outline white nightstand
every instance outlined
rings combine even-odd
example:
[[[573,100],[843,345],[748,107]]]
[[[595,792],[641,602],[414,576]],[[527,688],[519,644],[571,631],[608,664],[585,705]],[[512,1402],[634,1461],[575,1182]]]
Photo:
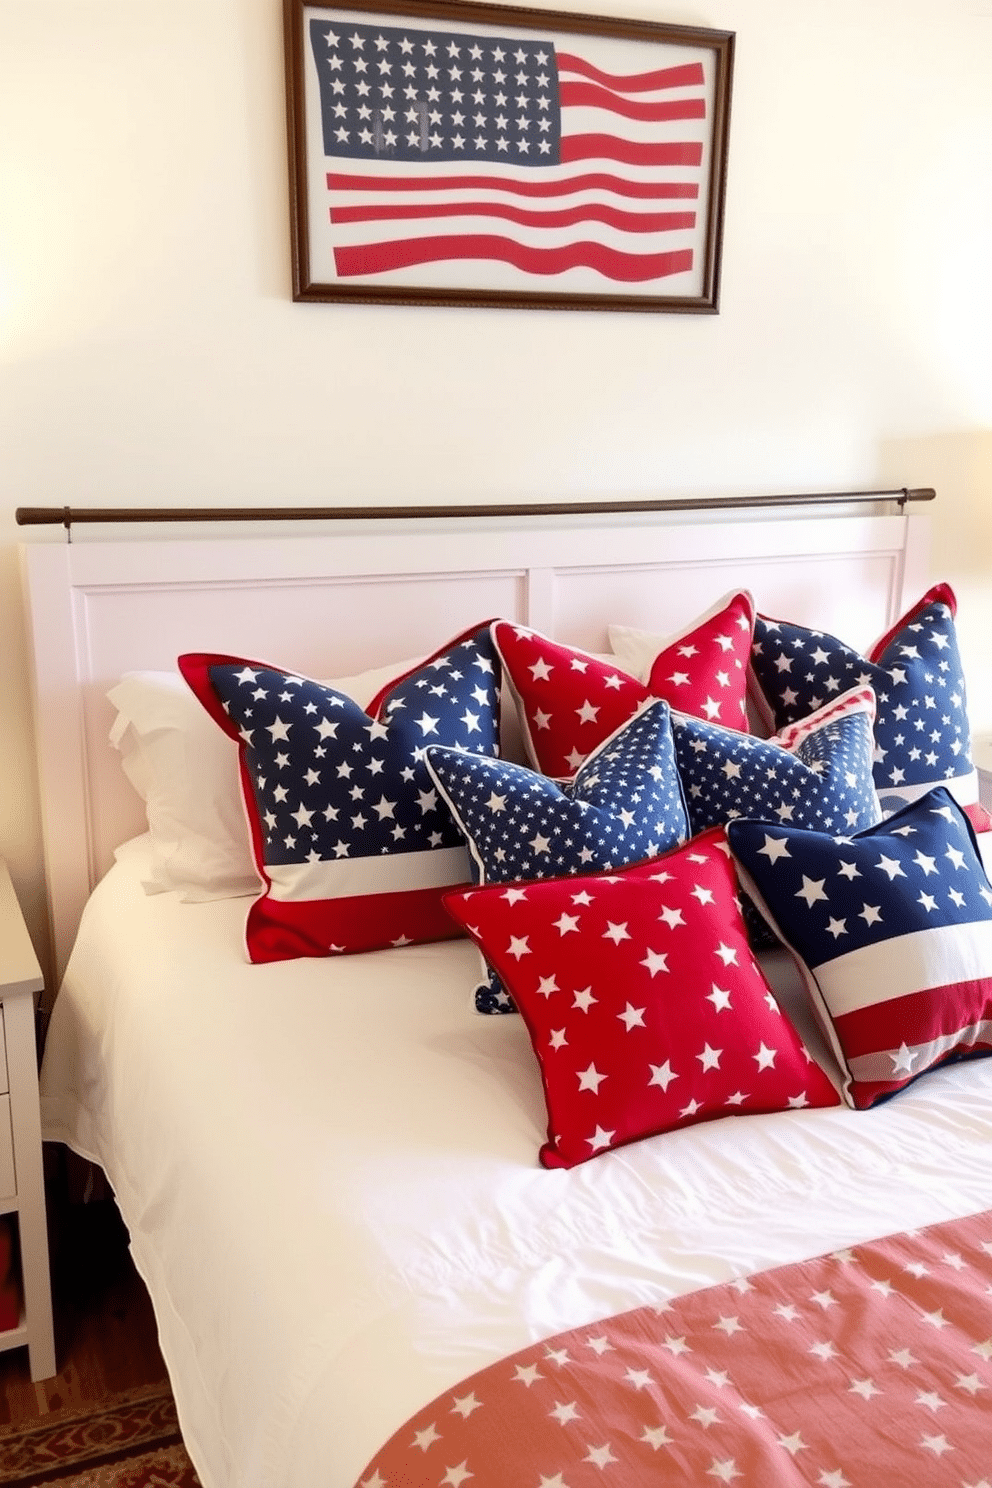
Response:
[[[972,754],[978,775],[980,803],[992,812],[992,735],[978,735],[972,739]]]
[[[35,996],[43,990],[43,979],[5,864],[0,861],[0,1214],[13,1214],[18,1230],[24,1307],[20,1325],[0,1333],[0,1350],[27,1345],[31,1380],[48,1379],[56,1373],[45,1196],[43,1177],[35,1025]]]

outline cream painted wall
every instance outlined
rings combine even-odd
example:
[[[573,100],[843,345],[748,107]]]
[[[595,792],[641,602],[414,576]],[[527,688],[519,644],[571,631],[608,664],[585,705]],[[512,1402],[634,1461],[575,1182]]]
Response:
[[[648,0],[572,0],[569,7],[735,29],[737,41],[721,314],[707,317],[295,305],[290,300],[279,0],[0,0],[0,676],[6,723],[0,734],[0,841],[43,947],[40,845],[25,651],[16,560],[17,504],[384,503],[744,493],[937,483],[940,575],[963,580],[971,610],[961,616],[975,715],[992,729],[992,670],[985,658],[992,611],[992,465],[967,453],[992,425],[992,288],[992,0],[709,0],[705,6]]]

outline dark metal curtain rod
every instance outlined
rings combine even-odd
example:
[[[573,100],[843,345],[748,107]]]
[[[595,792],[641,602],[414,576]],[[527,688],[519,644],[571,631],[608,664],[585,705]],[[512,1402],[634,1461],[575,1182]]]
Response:
[[[75,524],[262,521],[423,519],[517,517],[667,512],[894,501],[902,508],[908,502],[932,501],[937,493],[932,488],[901,488],[887,490],[781,495],[625,501],[552,502],[486,505],[355,507],[46,507],[17,507],[14,517],[18,526],[62,525],[68,530]]]

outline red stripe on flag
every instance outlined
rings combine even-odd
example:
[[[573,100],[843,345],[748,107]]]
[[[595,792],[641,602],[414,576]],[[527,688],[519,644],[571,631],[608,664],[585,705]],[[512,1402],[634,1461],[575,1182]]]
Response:
[[[504,192],[520,196],[549,197],[573,194],[580,191],[603,190],[621,196],[640,199],[699,199],[699,184],[695,182],[635,181],[607,173],[589,173],[551,180],[502,177],[497,175],[375,176],[328,172],[326,182],[329,191],[370,191],[378,193],[414,191],[483,190]]]
[[[492,235],[456,235],[334,249],[335,267],[340,277],[381,273],[427,263],[453,259],[501,260],[529,274],[556,275],[578,267],[590,268],[613,280],[633,283],[662,278],[692,270],[692,250],[682,250],[652,255],[634,255],[617,252],[597,243],[582,242],[554,249],[537,249]]]
[[[702,163],[702,142],[684,141],[669,143],[642,143],[620,139],[607,134],[584,134],[561,138],[560,159],[563,164],[594,158],[610,159],[637,166],[698,166]]]
[[[696,87],[702,86],[705,80],[702,63],[694,63],[633,75],[614,75],[601,70],[577,55],[556,51],[556,58],[560,72],[564,70],[582,75],[610,88],[616,88],[631,92],[650,91],[661,88]]]
[[[556,211],[538,212],[507,204],[482,201],[467,201],[462,203],[394,204],[331,208],[331,222],[338,224],[384,220],[431,219],[463,216],[494,217],[537,229],[561,228],[589,221],[597,221],[625,232],[652,233],[692,228],[697,220],[695,212],[629,213],[596,202]]]
[[[324,957],[345,946],[349,954],[383,947],[384,942],[430,941],[454,938],[462,933],[443,906],[441,896],[455,887],[454,886],[346,897],[332,900],[280,901],[267,896],[254,902],[249,909],[244,933],[252,962],[261,963],[301,957]]]
[[[628,118],[654,122],[705,117],[705,101],[700,97],[644,103],[630,101],[596,85],[584,83],[562,83],[560,89],[560,102],[563,107],[590,107],[605,110]]]
[[[911,1048],[932,1043],[992,1017],[992,978],[980,978],[960,983],[954,983],[875,1003],[835,1018],[835,1026],[846,1056],[854,1059],[897,1048],[903,1043]]]

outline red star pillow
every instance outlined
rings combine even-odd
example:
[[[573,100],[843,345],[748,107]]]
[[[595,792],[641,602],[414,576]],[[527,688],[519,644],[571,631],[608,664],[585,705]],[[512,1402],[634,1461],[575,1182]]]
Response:
[[[526,1022],[543,1077],[549,1132],[539,1156],[545,1167],[571,1167],[609,1149],[657,1133],[721,1116],[840,1104],[838,1092],[809,1054],[779,1007],[748,944],[737,900],[737,884],[723,828],[712,828],[671,854],[610,874],[487,887],[445,895],[445,906],[476,942],[511,993]]]
[[[644,681],[674,689],[669,699],[675,708],[726,726],[747,730],[746,679],[755,622],[754,600],[749,591],[741,590],[728,594],[681,632],[665,636],[623,625],[608,625],[609,642],[619,664]]]
[[[740,591],[728,596],[687,630],[656,651],[643,682],[623,668],[627,663],[609,664],[585,652],[552,641],[538,633],[504,620],[494,622],[492,636],[518,709],[525,747],[531,762],[544,774],[557,778],[573,775],[588,755],[651,698],[661,698],[680,711],[746,731],[747,666],[754,628],[754,608],[750,593]]]

